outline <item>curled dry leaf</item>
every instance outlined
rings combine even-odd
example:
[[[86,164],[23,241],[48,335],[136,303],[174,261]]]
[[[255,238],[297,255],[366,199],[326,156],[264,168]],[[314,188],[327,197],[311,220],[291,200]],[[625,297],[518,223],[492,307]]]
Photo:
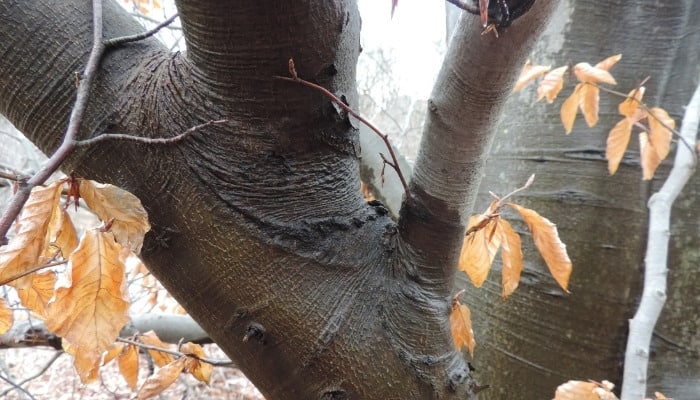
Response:
[[[138,379],[138,350],[136,346],[130,344],[125,346],[124,346],[117,359],[118,363],[119,371],[129,387],[133,390],[137,389]]]
[[[612,391],[614,385],[608,381],[604,381],[600,383],[591,381],[587,382],[583,381],[576,381],[572,380],[560,385],[556,390],[554,400],[617,400],[617,398]]]
[[[140,201],[136,196],[122,189],[112,185],[99,183],[89,180],[80,180],[80,195],[92,211],[104,222],[113,220],[110,230],[114,235],[117,242],[123,246],[132,249],[136,254],[140,253],[144,236],[150,229],[147,214]]]
[[[631,91],[626,99],[620,103],[618,107],[619,113],[626,117],[630,118],[637,114],[637,111],[641,109],[640,105],[642,99],[645,92],[645,88],[646,87],[642,86]],[[638,118],[634,123],[639,120]]]
[[[168,345],[160,340],[157,335],[153,330],[151,330],[139,336],[139,340],[143,343],[151,346],[160,348],[164,349],[168,349]],[[174,358],[171,354],[155,350],[148,349],[148,352],[151,357],[156,365],[160,367],[164,366],[172,362]]]
[[[464,271],[470,278],[475,287],[481,287],[487,276],[500,245],[501,238],[496,232],[498,216],[490,215],[496,203],[494,201],[485,214],[473,215],[470,219],[467,231],[468,233],[464,240],[459,260],[458,269]]]
[[[0,335],[6,333],[12,327],[13,321],[13,311],[7,304],[4,299],[0,299]]]
[[[456,348],[460,351],[466,346],[471,356],[473,356],[474,349],[476,344],[470,318],[470,311],[468,307],[456,301],[453,304],[450,316],[451,331]]]
[[[596,68],[608,71],[622,58],[622,54],[616,54],[605,59],[596,64],[595,67]]]
[[[611,176],[615,173],[623,157],[631,136],[632,126],[632,121],[628,118],[624,118],[617,123],[611,130],[608,135],[606,149],[606,158],[608,161],[608,170]]]
[[[117,357],[117,356],[121,354],[122,349],[124,348],[125,344],[120,342],[117,342],[112,345],[104,354],[102,362],[102,366],[107,364]]]
[[[191,374],[198,380],[209,384],[210,378],[213,371],[213,367],[210,363],[203,362],[196,358],[188,356],[191,355],[201,358],[205,358],[206,355],[203,349],[200,345],[189,342],[184,344],[180,347],[180,351],[185,354],[185,371]]]
[[[670,145],[673,133],[670,129],[675,129],[675,122],[663,108],[650,108],[648,118],[650,130],[649,135],[649,140],[656,151],[659,158],[662,160],[666,158],[670,150]]]
[[[588,63],[579,63],[574,66],[574,73],[579,81],[582,83],[588,83],[593,84],[602,83],[606,83],[614,85],[617,83],[614,78],[607,70],[592,66]]]
[[[564,291],[568,292],[568,283],[572,268],[572,264],[566,251],[566,246],[561,242],[555,225],[546,218],[543,217],[533,210],[523,207],[513,203],[506,203],[511,207],[515,209],[521,216],[528,226],[532,234],[534,242],[538,250],[544,259],[552,275]]]
[[[48,241],[50,245],[45,248],[44,255],[50,258],[53,254],[54,247],[59,250],[62,257],[66,260],[78,244],[78,237],[74,226],[66,210],[62,207],[54,207],[48,226]]]
[[[651,143],[647,132],[641,132],[639,135],[640,153],[643,175],[643,180],[651,180],[656,170],[661,163],[662,159],[661,159]]]
[[[546,74],[543,79],[539,84],[537,89],[538,95],[538,101],[544,97],[548,103],[552,103],[562,89],[564,81],[564,74],[568,71],[568,66],[564,66],[555,69]]]
[[[137,400],[145,400],[160,394],[174,382],[183,370],[185,366],[185,357],[182,357],[159,369],[145,381],[137,396]]]
[[[565,129],[567,135],[571,133],[575,120],[578,109],[581,99],[582,88],[585,86],[581,83],[576,85],[574,90],[572,94],[566,99],[562,105],[560,112],[561,119]]]
[[[41,273],[34,273],[27,277],[29,280],[29,284],[20,286],[15,286],[18,296],[23,305],[41,317],[46,318],[48,311],[48,306],[49,302],[53,296],[56,280],[56,276],[52,271]]]
[[[599,88],[593,85],[588,84],[584,84],[581,89],[580,98],[580,108],[586,122],[589,127],[593,127],[598,122],[599,106]]]
[[[521,241],[519,236],[513,229],[509,222],[501,218],[498,222],[498,234],[501,238],[502,276],[502,296],[504,299],[514,292],[518,285],[523,267],[523,255],[521,247]]]
[[[129,320],[127,313],[129,305],[126,294],[124,265],[119,260],[120,247],[114,240],[111,234],[94,230],[89,230],[84,233],[78,248],[71,254],[68,267],[70,283],[68,287],[60,287],[56,290],[55,301],[50,305],[45,324],[49,330],[62,337],[65,350],[74,356],[74,364],[83,382],[88,382],[95,377],[103,351],[109,349],[121,329]]]
[[[534,80],[550,71],[551,66],[536,66],[532,65],[531,61],[528,59],[520,74],[518,78],[514,87],[513,92],[517,92]]]
[[[59,208],[59,202],[62,186],[62,182],[56,182],[46,187],[37,187],[33,189],[16,223],[16,234],[12,237],[7,245],[0,248],[0,282],[19,276],[29,270],[40,265],[40,256],[48,244],[47,235],[48,225],[55,208]],[[10,282],[12,286],[21,289],[26,289],[31,287],[32,276],[26,276]]]

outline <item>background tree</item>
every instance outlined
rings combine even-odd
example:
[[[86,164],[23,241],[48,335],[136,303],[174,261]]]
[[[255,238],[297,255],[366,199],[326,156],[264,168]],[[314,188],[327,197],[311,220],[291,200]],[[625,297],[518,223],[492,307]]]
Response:
[[[353,75],[360,21],[352,4],[303,2],[288,7],[260,2],[233,5],[214,2],[178,2],[189,52],[185,55],[164,53],[153,40],[112,51],[103,62],[81,137],[109,130],[147,136],[169,136],[202,122],[225,117],[233,121],[228,127],[214,127],[176,146],[158,148],[128,143],[107,143],[74,155],[65,167],[82,175],[115,183],[137,194],[148,208],[154,227],[143,250],[151,270],[269,397],[325,398],[460,398],[474,389],[463,361],[453,350],[447,322],[456,258],[502,103],[547,13],[553,12],[555,3],[539,0],[530,12],[505,31],[500,39],[479,36],[478,19],[466,19],[460,24],[429,106],[429,117],[411,186],[412,201],[405,204],[398,227],[390,222],[381,208],[366,206],[359,196],[357,133],[352,123],[316,93],[271,79],[271,75],[286,75],[286,60],[291,54],[297,62],[299,74],[320,83],[355,103]],[[59,140],[72,100],[71,77],[90,47],[89,12],[63,2],[50,10],[13,4],[1,4],[0,50],[9,55],[0,64],[0,110],[46,152]],[[130,33],[138,28],[111,4],[105,11],[107,37]],[[498,393],[540,393],[541,373],[532,391],[523,392],[517,366],[506,369],[516,380],[487,377]],[[485,183],[482,187],[504,193],[525,181],[510,168],[496,168],[498,181],[513,179],[516,185]],[[585,16],[610,7],[608,15],[636,15],[622,6],[602,4],[598,7],[563,3]],[[681,31],[697,13],[690,2],[656,15],[677,15]],[[507,355],[542,371],[559,370],[553,363],[541,368],[536,355],[516,353],[508,346]],[[635,276],[628,276],[618,308],[632,307]],[[533,195],[553,203],[547,184],[556,194],[556,179],[547,178]],[[625,318],[618,310],[596,321],[607,329]],[[539,294],[537,266],[533,264],[524,286]],[[478,374],[499,368],[493,353],[487,361],[477,360]],[[560,324],[549,324],[539,344],[559,337]],[[570,188],[555,198],[563,202],[588,191]],[[252,331],[260,341],[241,346],[240,338]],[[499,350],[499,338],[484,335],[484,344]],[[638,236],[630,252],[620,251],[629,261],[641,245]],[[610,362],[597,371],[609,372],[619,353],[609,352]],[[561,354],[576,354],[578,343],[570,343]],[[510,149],[519,148],[519,138],[508,138]],[[593,307],[595,296],[576,299]],[[601,339],[605,350],[614,349],[607,339]],[[564,219],[542,210],[561,225]],[[572,307],[558,315],[570,319]],[[584,158],[592,151],[585,148],[577,155]],[[603,180],[604,169],[590,177]],[[624,197],[616,206],[631,207]],[[581,333],[574,329],[564,330],[566,336]],[[547,388],[546,395],[568,375]],[[556,304],[578,305],[567,299]],[[535,115],[522,119],[534,123]]]

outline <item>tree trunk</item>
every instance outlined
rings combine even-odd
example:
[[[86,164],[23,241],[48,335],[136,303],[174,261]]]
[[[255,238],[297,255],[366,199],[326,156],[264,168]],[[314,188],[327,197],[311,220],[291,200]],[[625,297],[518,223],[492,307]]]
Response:
[[[579,114],[573,133],[566,137],[558,115],[561,104],[574,86],[570,81],[554,104],[534,103],[534,88],[514,96],[506,107],[508,117],[501,125],[481,185],[477,210],[483,212],[491,198],[488,191],[504,194],[521,185],[532,172],[538,174],[533,186],[513,200],[534,209],[556,223],[574,265],[569,295],[561,292],[529,239],[523,238],[526,266],[519,289],[506,302],[500,301],[500,275],[494,272],[482,289],[470,289],[464,301],[471,305],[477,338],[482,338],[474,354],[477,380],[493,387],[481,399],[522,399],[525,392],[528,398],[552,398],[556,386],[571,379],[609,380],[620,385],[628,322],[637,306],[641,290],[648,210],[645,202],[664,180],[668,170],[668,161],[651,182],[642,182],[636,137],[631,138],[631,147],[615,176],[608,176],[605,155],[607,133],[621,117],[616,110],[622,99],[601,92],[600,120],[594,128],[588,128]],[[641,1],[582,1],[563,1],[553,22],[538,44],[532,57],[533,63],[556,66],[581,62],[595,63],[612,54],[623,53],[623,58],[611,71],[618,83],[615,89],[626,93],[650,75],[644,100],[647,105],[664,107],[678,123],[695,86],[700,66],[700,31],[700,4],[692,0],[656,3]],[[700,322],[694,310],[698,308],[698,287],[692,277],[700,259],[696,246],[700,241],[700,226],[698,222],[700,178],[696,173],[674,208],[668,298],[652,344],[648,397],[658,390],[675,399],[697,400],[700,374],[699,344],[695,337]],[[524,223],[518,223],[517,232],[528,235]]]

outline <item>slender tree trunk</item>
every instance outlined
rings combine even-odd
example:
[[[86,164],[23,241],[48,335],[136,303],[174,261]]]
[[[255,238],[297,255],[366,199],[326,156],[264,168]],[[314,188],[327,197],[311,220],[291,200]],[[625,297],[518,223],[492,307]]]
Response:
[[[610,380],[620,385],[628,323],[639,301],[647,225],[647,199],[663,181],[669,169],[660,169],[652,182],[642,182],[636,137],[631,138],[631,147],[615,176],[608,176],[605,158],[606,134],[621,117],[616,111],[620,99],[601,92],[600,121],[593,129],[586,127],[580,114],[572,134],[566,137],[559,116],[559,106],[573,88],[571,81],[554,104],[534,103],[534,89],[513,96],[506,107],[508,118],[501,124],[480,189],[479,206],[482,211],[491,199],[487,191],[503,194],[522,184],[532,172],[538,175],[533,186],[513,201],[534,209],[556,223],[574,264],[569,295],[561,293],[529,239],[524,238],[526,266],[519,289],[506,302],[500,301],[500,276],[494,272],[481,290],[469,290],[465,301],[471,305],[477,339],[481,337],[474,362],[479,381],[493,385],[481,398],[498,400],[530,398],[552,398],[556,386],[571,379]],[[623,53],[623,58],[611,71],[618,81],[616,89],[627,93],[649,75],[645,101],[650,106],[662,106],[679,122],[698,77],[700,61],[700,31],[700,4],[693,1],[653,3],[642,1],[564,1],[556,12],[557,17],[540,41],[531,59],[538,64],[561,66],[571,61],[595,63],[612,54]],[[694,333],[697,327],[698,288],[692,276],[700,260],[696,247],[700,241],[698,220],[700,180],[696,174],[674,209],[669,284],[669,298],[655,333],[650,365],[649,396],[656,390],[676,399],[696,399],[700,382],[699,346]],[[515,228],[524,235],[528,229],[520,222]]]

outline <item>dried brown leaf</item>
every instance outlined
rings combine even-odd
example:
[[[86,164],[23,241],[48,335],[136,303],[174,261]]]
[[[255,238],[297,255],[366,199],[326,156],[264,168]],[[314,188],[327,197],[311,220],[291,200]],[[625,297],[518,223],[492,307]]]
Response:
[[[518,205],[513,203],[506,203],[519,213],[528,226],[532,234],[535,245],[544,259],[552,275],[564,291],[568,292],[568,285],[569,279],[572,269],[572,264],[567,253],[565,244],[561,242],[555,225],[550,221],[533,210]]]
[[[67,211],[62,207],[55,207],[49,223],[48,232],[48,241],[53,248],[57,248],[64,259],[67,259],[72,251],[77,247],[79,240],[75,228]],[[47,251],[45,251],[44,255],[50,256]],[[45,250],[51,250],[48,246]]]
[[[620,103],[618,107],[619,113],[629,118],[633,117],[641,109],[640,105],[642,99],[645,92],[645,86],[640,87],[635,89],[630,92],[625,100]]]
[[[471,216],[468,227],[468,231],[483,224],[483,227],[474,231],[466,236],[464,240],[458,265],[458,269],[467,273],[475,287],[480,287],[485,280],[491,267],[493,261],[500,245],[500,237],[496,233],[497,221],[498,217],[491,217],[483,214]]]
[[[551,68],[551,66],[539,66],[541,65],[534,66],[529,59],[522,70],[516,83],[514,87],[513,92],[517,92],[530,83],[539,77],[547,73]]]
[[[622,55],[623,54],[616,54],[605,59],[596,64],[595,67],[596,68],[608,71],[621,59]]]
[[[556,389],[554,400],[617,400],[617,398],[612,392],[614,385],[607,381],[603,381],[602,383],[595,382],[575,381],[571,380],[561,385]]]
[[[125,380],[128,386],[133,390],[137,389],[138,379],[138,350],[136,346],[132,345],[126,345],[120,353],[117,360],[120,373]]]
[[[168,349],[168,345],[160,340],[155,332],[151,330],[139,336],[140,341],[145,344],[156,347],[164,349]],[[170,354],[164,352],[148,349],[148,352],[156,365],[161,367],[170,363],[173,361],[174,357]]]
[[[632,121],[628,118],[624,118],[617,123],[610,131],[607,139],[606,152],[606,158],[608,161],[608,170],[611,175],[615,173],[624,155],[626,149],[629,143],[632,129]]]
[[[577,84],[575,87],[574,92],[566,99],[562,105],[560,112],[561,119],[564,126],[567,135],[571,133],[575,120],[578,110],[581,99],[582,88],[585,84]]]
[[[185,366],[185,357],[182,357],[161,368],[154,374],[147,379],[142,386],[137,396],[137,400],[144,400],[158,395],[171,385],[172,385],[183,370]]]
[[[60,287],[56,292],[55,302],[51,303],[46,321],[47,328],[63,338],[63,343],[70,345],[66,351],[73,355],[76,368],[83,382],[88,382],[98,367],[103,352],[109,348],[118,335],[119,331],[129,320],[127,313],[129,304],[126,294],[124,266],[119,259],[120,246],[115,242],[111,234],[94,230],[87,230],[78,247],[71,255],[68,268],[70,283],[68,287]]]
[[[586,84],[581,88],[580,101],[580,105],[581,111],[589,127],[595,126],[598,121],[599,107],[599,88],[592,85]]]
[[[564,82],[564,74],[568,71],[568,66],[564,66],[555,69],[546,74],[543,79],[539,84],[537,89],[538,95],[537,101],[545,97],[548,103],[552,103],[562,89]]]
[[[663,108],[650,108],[648,118],[650,130],[649,135],[649,140],[656,151],[659,158],[662,160],[666,158],[670,150],[670,145],[673,133],[670,129],[675,129],[675,122]]]
[[[594,67],[587,63],[580,63],[575,65],[574,69],[574,73],[579,81],[582,83],[592,83],[590,84],[605,83],[615,85],[616,81],[610,73],[604,69]]]
[[[519,236],[514,230],[508,221],[501,219],[498,222],[498,234],[501,239],[502,275],[502,296],[504,299],[514,292],[518,285],[523,267],[523,255],[521,247],[521,241]]]
[[[651,180],[656,170],[662,161],[658,154],[658,153],[649,140],[649,136],[647,132],[641,132],[639,136],[640,150],[640,155],[643,173],[643,180]]]
[[[104,222],[112,220],[111,231],[114,235],[117,242],[123,246],[132,249],[136,254],[140,253],[144,236],[150,229],[147,214],[140,201],[136,196],[122,189],[112,185],[99,183],[89,180],[80,180],[80,195],[92,211]]]
[[[0,299],[0,335],[5,333],[12,327],[14,319],[13,315],[13,311],[7,304],[4,299]]]
[[[35,273],[22,280],[15,281],[9,285],[15,287],[19,298],[23,305],[41,317],[46,319],[48,308],[48,304],[55,292],[56,276],[52,271],[41,273]]]
[[[46,187],[37,187],[33,189],[18,219],[16,226],[17,231],[6,246],[0,247],[0,281],[15,278],[41,264],[40,256],[48,245],[47,234],[49,222],[55,208],[59,207],[62,183],[56,182]],[[23,288],[31,287],[31,276],[25,276],[10,283]]]
[[[456,348],[460,351],[466,346],[471,356],[473,356],[474,349],[476,344],[472,327],[470,316],[470,311],[468,307],[462,304],[456,302],[453,305],[450,318],[451,331]]]
[[[125,345],[124,343],[118,342],[112,345],[104,354],[102,362],[102,365],[106,365],[118,356],[120,355]]]

